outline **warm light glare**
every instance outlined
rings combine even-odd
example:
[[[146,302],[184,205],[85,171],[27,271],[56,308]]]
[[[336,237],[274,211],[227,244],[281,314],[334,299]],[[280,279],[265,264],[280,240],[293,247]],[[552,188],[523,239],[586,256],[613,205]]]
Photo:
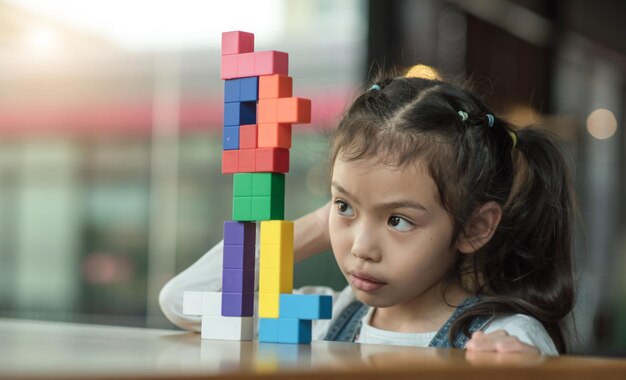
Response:
[[[606,109],[597,109],[590,113],[587,119],[587,130],[591,136],[597,139],[607,139],[613,136],[617,129],[617,121],[613,113]]]
[[[48,55],[54,51],[57,45],[58,41],[58,37],[55,32],[47,28],[40,27],[30,32],[30,33],[25,36],[25,40],[24,42],[26,50],[34,54],[41,55]]]

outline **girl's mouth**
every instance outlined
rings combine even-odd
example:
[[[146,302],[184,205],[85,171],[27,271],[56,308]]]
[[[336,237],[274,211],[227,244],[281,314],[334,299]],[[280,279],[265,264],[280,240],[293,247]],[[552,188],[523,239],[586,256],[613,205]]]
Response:
[[[387,283],[385,283],[374,279],[370,277],[363,273],[356,272],[354,273],[349,273],[350,279],[353,285],[358,289],[365,292],[373,292],[379,289]]]

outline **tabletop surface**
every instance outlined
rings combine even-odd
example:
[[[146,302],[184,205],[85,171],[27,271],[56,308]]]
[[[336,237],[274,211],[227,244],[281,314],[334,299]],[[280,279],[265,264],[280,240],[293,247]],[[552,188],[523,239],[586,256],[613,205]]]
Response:
[[[474,354],[460,350],[437,349],[333,342],[314,342],[308,345],[270,344],[265,343],[201,340],[198,334],[177,331],[33,321],[0,319],[0,379],[11,378],[174,378],[178,379],[205,378],[222,378],[237,379],[267,377],[272,378],[357,378],[361,379],[378,378],[451,378],[502,379],[503,374],[509,380],[549,375],[553,378],[615,378],[626,379],[626,360],[569,356],[553,357],[513,354]]]

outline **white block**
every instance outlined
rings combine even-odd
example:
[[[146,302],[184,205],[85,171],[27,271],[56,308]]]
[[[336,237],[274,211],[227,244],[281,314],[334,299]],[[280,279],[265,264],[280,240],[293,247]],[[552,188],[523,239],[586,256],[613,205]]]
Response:
[[[202,292],[196,291],[185,291],[183,294],[183,315],[194,315],[198,316],[202,315]]]
[[[202,303],[201,316],[221,316],[222,306],[222,292],[202,292]]]
[[[208,316],[202,316],[201,335],[202,339],[231,340],[238,340],[240,341],[253,339],[254,325],[254,317],[240,317]]]

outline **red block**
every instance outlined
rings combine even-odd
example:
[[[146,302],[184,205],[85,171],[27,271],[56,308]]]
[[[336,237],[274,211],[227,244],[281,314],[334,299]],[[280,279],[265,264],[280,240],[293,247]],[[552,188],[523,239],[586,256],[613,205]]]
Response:
[[[254,74],[255,76],[279,74],[288,75],[288,54],[284,52],[274,51],[263,51],[259,52],[255,52],[255,65]]]
[[[222,153],[222,174],[228,174],[237,173],[239,170],[239,150],[224,150]]]
[[[238,172],[256,172],[256,157],[255,153],[256,149],[241,149],[243,150],[238,150],[239,154],[239,165]]]
[[[255,68],[255,53],[245,53],[243,54],[238,54],[237,57],[238,61],[237,62],[237,77],[241,78],[244,77],[251,77],[256,75],[254,74]]]
[[[292,97],[292,84],[293,82],[292,77],[284,75],[266,75],[259,77],[259,99],[278,98]]]
[[[281,123],[310,123],[311,119],[311,103],[310,99],[293,97],[291,98],[281,98],[277,99],[277,113],[276,122]],[[260,119],[258,122],[261,123]]]
[[[223,32],[222,35],[222,55],[229,55],[234,54],[249,53],[254,51],[254,34],[246,32],[239,31]]]
[[[238,62],[237,55],[224,55],[221,59],[221,79],[230,79],[237,78],[238,72]]]
[[[257,148],[257,125],[241,125],[239,128],[239,149],[252,149]]]
[[[258,148],[256,151],[256,172],[262,172],[285,173],[289,172],[289,150],[282,148]]]
[[[259,148],[268,147],[274,147],[290,149],[292,140],[292,128],[291,124],[269,123],[263,123],[258,125],[258,133],[257,144]],[[241,144],[241,131],[240,133],[240,146]]]
[[[277,110],[278,104],[277,99],[259,99],[257,107],[257,123],[272,123],[277,121]]]

